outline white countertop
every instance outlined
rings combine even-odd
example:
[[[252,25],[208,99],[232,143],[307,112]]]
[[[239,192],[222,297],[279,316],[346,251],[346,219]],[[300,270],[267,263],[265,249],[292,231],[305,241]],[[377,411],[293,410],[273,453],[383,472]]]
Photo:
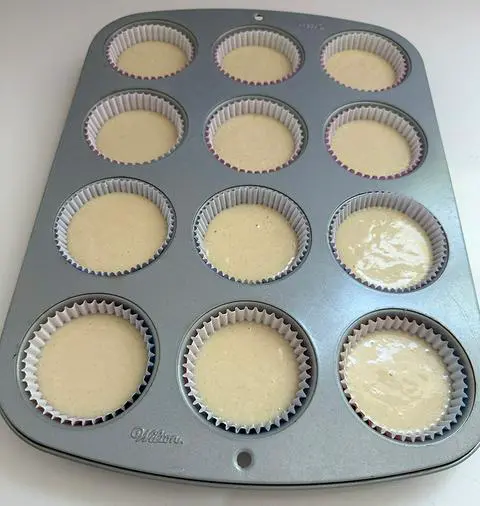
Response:
[[[194,0],[135,0],[98,1],[26,0],[16,2],[0,0],[0,59],[2,66],[0,81],[0,111],[4,119],[0,124],[0,169],[3,182],[0,186],[0,228],[2,235],[0,253],[0,323],[4,320],[39,202],[87,48],[95,33],[103,26],[118,17],[140,11],[200,7]],[[435,475],[382,484],[330,490],[280,492],[242,491],[169,484],[100,470],[41,453],[21,441],[0,420],[0,505],[68,506],[113,504],[170,505],[254,505],[319,504],[337,506],[353,502],[358,506],[386,503],[390,506],[449,506],[460,501],[473,504],[480,499],[480,451],[458,467]],[[438,0],[434,3],[415,0],[388,1],[382,0],[339,0],[330,2],[319,0],[271,0],[224,2],[203,0],[201,7],[239,7],[261,9],[294,10],[346,18],[382,25],[400,33],[416,45],[424,58],[455,191],[477,291],[480,287],[480,235],[475,228],[480,180],[480,142],[478,122],[480,115],[480,67],[478,63],[480,4],[477,0]]]

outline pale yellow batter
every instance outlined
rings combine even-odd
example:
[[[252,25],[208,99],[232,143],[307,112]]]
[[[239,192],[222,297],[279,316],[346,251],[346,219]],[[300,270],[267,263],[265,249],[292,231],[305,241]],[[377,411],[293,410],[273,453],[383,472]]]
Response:
[[[77,318],[58,329],[44,347],[39,358],[37,374],[40,392],[49,404],[62,413],[71,417],[93,418],[109,414],[120,408],[131,398],[143,381],[147,363],[147,353],[144,339],[134,326],[122,318],[112,315],[93,314]]]
[[[195,378],[200,397],[210,411],[217,417],[238,425],[265,424],[287,409],[295,398],[298,387],[298,367],[294,353],[288,342],[275,330],[263,324],[243,322],[229,325],[214,333],[200,350],[195,367]]]
[[[145,41],[133,45],[121,53],[117,62],[117,66],[122,70],[128,73],[141,77],[164,77],[175,73],[185,68],[188,62],[187,55],[178,47],[170,43],[158,41]]]
[[[393,128],[373,120],[356,120],[340,126],[332,136],[331,144],[334,152],[341,162],[351,169],[365,175],[376,176],[388,176],[398,174],[409,167],[411,160],[411,151],[405,138]]]
[[[224,160],[234,167],[250,172],[264,172],[281,166],[289,160],[294,153],[294,141],[289,129],[276,119],[264,115],[254,114],[246,114],[234,117],[221,125],[213,139],[213,146],[216,153]]]
[[[267,47],[259,46],[242,46],[226,54],[221,63],[222,69],[233,77],[250,82],[261,83],[265,83],[285,79],[292,71],[292,64],[285,55],[278,51]]]
[[[386,208],[374,207],[357,211],[351,214],[339,227],[336,234],[336,245],[338,253],[343,263],[364,281],[390,288],[397,289],[411,287],[422,281],[427,275],[431,267],[433,258],[430,240],[425,232],[419,224],[402,212]]]
[[[363,338],[348,355],[345,367],[345,376],[347,385],[352,397],[362,412],[379,426],[400,431],[426,430],[440,420],[448,407],[450,396],[451,382],[445,365],[439,355],[425,340],[401,331],[378,331]]]
[[[167,232],[167,226],[166,221],[159,208],[151,201],[141,196],[134,194],[117,192],[104,195],[88,201],[72,218],[67,231],[67,245],[70,255],[82,266],[97,271],[114,272],[127,270],[149,260],[162,245],[166,238]]]
[[[396,81],[396,76],[394,68],[383,58],[374,53],[361,50],[345,50],[331,56],[326,62],[326,70],[336,80],[345,85],[359,90],[368,91],[373,91],[388,88],[394,85]]]
[[[241,280],[257,281],[274,276],[289,266],[294,259],[298,247],[296,234],[286,219],[281,213],[263,205],[249,204],[241,204],[222,211],[209,224],[204,241],[204,246],[207,257],[214,267],[229,275]]]
[[[104,156],[120,162],[129,163],[142,163],[154,160],[166,154],[176,145],[178,134],[174,124],[162,114],[145,110],[132,110],[120,114],[108,120],[99,131],[96,140],[96,147]]]

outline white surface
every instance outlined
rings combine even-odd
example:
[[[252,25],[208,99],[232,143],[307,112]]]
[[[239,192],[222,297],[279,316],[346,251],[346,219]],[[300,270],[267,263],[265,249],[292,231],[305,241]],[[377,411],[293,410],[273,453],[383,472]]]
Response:
[[[477,0],[439,0],[435,2],[368,0],[327,1],[317,0],[248,0],[231,2],[182,0],[169,2],[160,0],[73,1],[51,0],[0,0],[0,59],[2,63],[0,83],[0,168],[2,179],[0,187],[0,226],[1,236],[0,261],[0,322],[3,322],[43,189],[86,50],[92,38],[100,28],[117,17],[140,11],[200,7],[242,7],[256,9],[294,10],[347,18],[382,25],[403,34],[420,50],[425,61],[458,203],[476,285],[480,288],[480,234],[476,233],[476,214],[480,181],[480,143],[478,123],[480,104],[477,93],[480,88],[480,67],[478,63],[480,4]],[[240,491],[168,484],[99,470],[41,453],[22,442],[0,421],[0,505],[30,504],[56,506],[123,504],[159,505],[188,504],[230,505],[295,505],[319,504],[337,506],[353,502],[358,506],[383,503],[393,506],[449,506],[461,500],[474,505],[480,496],[480,451],[459,467],[434,475],[392,483],[322,491],[278,492]]]

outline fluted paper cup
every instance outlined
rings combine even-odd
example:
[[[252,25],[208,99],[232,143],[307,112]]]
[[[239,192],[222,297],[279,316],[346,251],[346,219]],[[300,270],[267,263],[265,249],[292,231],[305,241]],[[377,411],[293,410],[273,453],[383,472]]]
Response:
[[[339,34],[331,39],[324,47],[321,54],[321,62],[322,66],[329,76],[338,83],[348,87],[362,91],[383,91],[397,86],[403,82],[407,75],[409,70],[409,63],[405,52],[393,41],[383,36],[371,32],[357,31],[352,31]],[[391,66],[395,76],[391,86],[384,86],[368,88],[359,88],[347,82],[344,82],[328,72],[327,65],[328,61],[331,57],[344,51],[351,51],[353,50],[364,51],[375,55],[381,58]]]
[[[186,392],[194,407],[208,420],[218,427],[238,433],[259,433],[263,431],[268,431],[289,421],[297,412],[308,396],[310,385],[311,358],[308,349],[299,329],[293,325],[285,322],[281,316],[253,304],[246,306],[233,306],[212,316],[198,326],[189,340],[184,357],[183,366],[184,372],[183,376]],[[196,363],[203,346],[213,334],[222,328],[240,322],[252,322],[265,325],[275,330],[281,338],[287,341],[291,348],[298,366],[298,385],[296,393],[289,406],[271,419],[261,423],[247,424],[237,423],[233,420],[225,419],[218,414],[211,411],[198,388],[196,378]]]
[[[193,60],[195,56],[195,45],[191,36],[182,28],[176,25],[157,23],[146,23],[128,27],[120,31],[112,37],[107,46],[106,54],[109,62],[116,71],[126,76],[138,79],[154,79],[170,77],[184,70]],[[182,66],[165,74],[154,73],[153,75],[132,73],[126,70],[119,65],[119,58],[126,50],[136,45],[145,42],[161,42],[170,44],[182,51],[185,55],[186,63]]]
[[[403,293],[420,289],[432,283],[442,272],[447,262],[448,256],[448,243],[446,235],[440,223],[424,206],[413,199],[403,195],[386,192],[371,192],[358,195],[346,201],[335,213],[329,227],[329,241],[331,249],[340,266],[353,278],[365,285],[378,290],[396,293]],[[419,282],[399,288],[393,288],[382,284],[370,282],[357,273],[349,266],[345,264],[337,248],[336,241],[336,235],[340,225],[355,212],[371,208],[378,208],[391,209],[403,213],[419,225],[428,237],[432,254],[432,261],[426,274]]]
[[[300,68],[303,62],[302,52],[300,48],[299,43],[289,36],[270,29],[246,28],[237,31],[221,39],[217,45],[214,52],[214,56],[217,66],[222,73],[233,80],[246,84],[255,85],[268,85],[280,83],[292,77]],[[230,53],[235,50],[244,47],[262,47],[272,49],[283,55],[290,62],[291,70],[282,76],[272,80],[252,79],[247,79],[241,75],[235,75],[230,73],[224,68],[223,63],[224,58]]]
[[[84,127],[84,134],[87,143],[94,152],[101,157],[116,163],[135,165],[147,163],[163,158],[171,153],[177,148],[184,136],[185,124],[185,120],[183,114],[174,102],[168,98],[161,95],[146,91],[133,91],[131,92],[123,92],[113,95],[102,100],[94,106],[88,115]],[[164,152],[158,154],[158,156],[140,161],[120,160],[108,156],[99,149],[97,145],[97,137],[103,126],[111,119],[123,113],[139,110],[153,112],[165,117],[174,127],[176,131],[176,139],[172,146]],[[122,138],[121,143],[128,142],[128,139]]]
[[[60,210],[55,221],[55,241],[62,256],[72,265],[81,271],[101,276],[115,276],[127,274],[145,267],[158,258],[168,245],[173,237],[175,226],[175,216],[172,205],[166,196],[154,186],[139,180],[127,178],[111,178],[90,184],[73,194],[65,203]],[[153,254],[142,262],[131,266],[127,269],[112,271],[97,270],[88,265],[84,265],[76,259],[69,250],[68,237],[69,225],[76,213],[86,204],[93,199],[115,193],[124,193],[138,195],[151,201],[159,210],[166,222],[166,237]]]
[[[402,441],[413,442],[431,440],[449,431],[458,421],[462,415],[462,410],[465,406],[467,395],[466,375],[454,348],[444,337],[435,332],[419,319],[401,318],[397,316],[385,316],[387,317],[372,318],[355,329],[347,338],[343,345],[340,358],[339,369],[340,380],[345,395],[349,403],[361,419],[372,428],[389,438]],[[360,341],[369,337],[378,331],[390,331],[397,330],[425,340],[430,346],[434,352],[438,353],[445,365],[451,384],[449,401],[444,412],[437,421],[428,427],[420,427],[410,430],[398,430],[393,427],[386,426],[371,417],[356,400],[349,389],[348,380],[348,375],[345,370],[346,364],[350,353]]]
[[[94,425],[112,419],[130,407],[144,390],[150,379],[153,370],[155,358],[155,344],[150,330],[142,318],[130,308],[112,301],[98,300],[88,301],[84,300],[65,307],[43,321],[28,339],[21,364],[21,381],[30,400],[43,414],[54,420],[66,425]],[[37,369],[42,356],[43,349],[58,329],[63,327],[73,320],[94,314],[111,315],[127,321],[138,331],[145,343],[146,367],[143,379],[132,396],[122,405],[112,412],[107,412],[100,416],[93,418],[83,418],[69,415],[56,409],[43,395],[38,382]],[[97,385],[100,390],[102,385]]]
[[[292,272],[301,264],[309,250],[311,233],[307,218],[298,205],[286,196],[272,189],[255,186],[243,186],[229,189],[216,194],[203,205],[196,217],[194,227],[194,239],[197,250],[203,261],[215,272],[233,281],[255,284],[266,283],[283,277]],[[290,263],[273,276],[266,276],[261,279],[253,280],[240,279],[216,267],[209,259],[204,242],[209,225],[216,216],[225,210],[243,204],[249,204],[265,206],[281,214],[288,222],[295,233],[297,240],[296,254]]]

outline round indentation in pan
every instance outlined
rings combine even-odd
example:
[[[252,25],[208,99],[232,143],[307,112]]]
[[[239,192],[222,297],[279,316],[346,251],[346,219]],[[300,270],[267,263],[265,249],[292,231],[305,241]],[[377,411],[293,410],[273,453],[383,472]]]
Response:
[[[409,68],[409,61],[405,51],[397,44],[388,38],[371,32],[361,31],[350,31],[337,34],[328,40],[321,51],[321,65],[329,76],[338,83],[350,88],[362,91],[383,91],[397,86],[402,83],[408,74]]]
[[[214,425],[230,432],[248,434],[268,432],[292,421],[305,409],[316,380],[316,363],[313,349],[306,333],[294,319],[279,309],[259,302],[233,302],[214,309],[198,320],[187,335],[184,352],[181,358],[182,382],[186,397],[195,410]]]
[[[114,296],[96,295],[85,295],[76,297],[58,304],[41,317],[28,333],[22,345],[19,357],[19,377],[22,389],[30,402],[47,417],[63,424],[77,426],[94,425],[113,419],[131,407],[145,390],[151,379],[155,366],[157,348],[151,323],[141,310],[129,302]]]
[[[178,147],[184,136],[186,121],[186,117],[180,106],[170,97],[149,91],[140,90],[120,92],[110,96],[97,103],[88,114],[84,126],[85,139],[92,150],[101,157],[113,162],[127,164],[142,164],[161,159],[170,154]]]
[[[468,358],[456,339],[446,328],[428,316],[402,309],[384,309],[364,316],[353,325],[344,340],[341,347],[338,370],[341,386],[348,402],[358,416],[369,426],[384,436],[403,442],[428,442],[446,436],[459,427],[470,408],[474,394],[473,375]]]
[[[226,166],[242,172],[262,173],[273,172],[290,165],[299,157],[306,141],[306,127],[299,114],[287,105],[277,100],[271,98],[254,96],[245,96],[228,101],[215,109],[207,121],[205,136],[207,146],[216,159]]]
[[[367,286],[378,290],[396,293],[403,293],[423,288],[436,280],[445,268],[448,258],[448,243],[446,235],[440,223],[422,204],[407,196],[385,192],[368,192],[350,198],[337,209],[329,225],[329,243],[334,256],[342,268],[356,280]]]
[[[230,280],[253,284],[265,283],[284,277],[299,267],[309,252],[311,234],[310,225],[305,215],[298,205],[286,196],[274,190],[258,186],[241,186],[222,191],[213,196],[201,207],[195,219],[193,233],[195,245],[201,258],[211,269]]]
[[[139,180],[130,178],[112,178],[92,183],[82,188],[69,197],[58,212],[54,227],[56,244],[62,256],[72,265],[82,271],[102,276],[116,276],[130,273],[145,267],[156,259],[166,249],[173,237],[175,229],[175,215],[172,205],[166,196],[154,186]]]
[[[256,85],[268,85],[280,83],[288,79],[298,72],[303,62],[303,52],[298,41],[289,35],[269,27],[247,26],[228,33],[217,42],[214,49],[214,58],[218,68],[223,74],[234,80],[245,84]]]
[[[417,169],[424,159],[426,150],[426,139],[420,128],[414,120],[401,111],[385,105],[373,103],[358,103],[347,105],[334,114],[328,122],[325,131],[325,141],[328,151],[340,166],[357,175],[372,179],[392,179],[404,176]]]
[[[114,69],[125,76],[141,79],[155,79],[169,77],[177,74],[186,68],[194,59],[196,46],[193,36],[184,28],[178,25],[167,22],[149,22],[127,26],[115,33],[108,42],[106,52],[107,59]]]

